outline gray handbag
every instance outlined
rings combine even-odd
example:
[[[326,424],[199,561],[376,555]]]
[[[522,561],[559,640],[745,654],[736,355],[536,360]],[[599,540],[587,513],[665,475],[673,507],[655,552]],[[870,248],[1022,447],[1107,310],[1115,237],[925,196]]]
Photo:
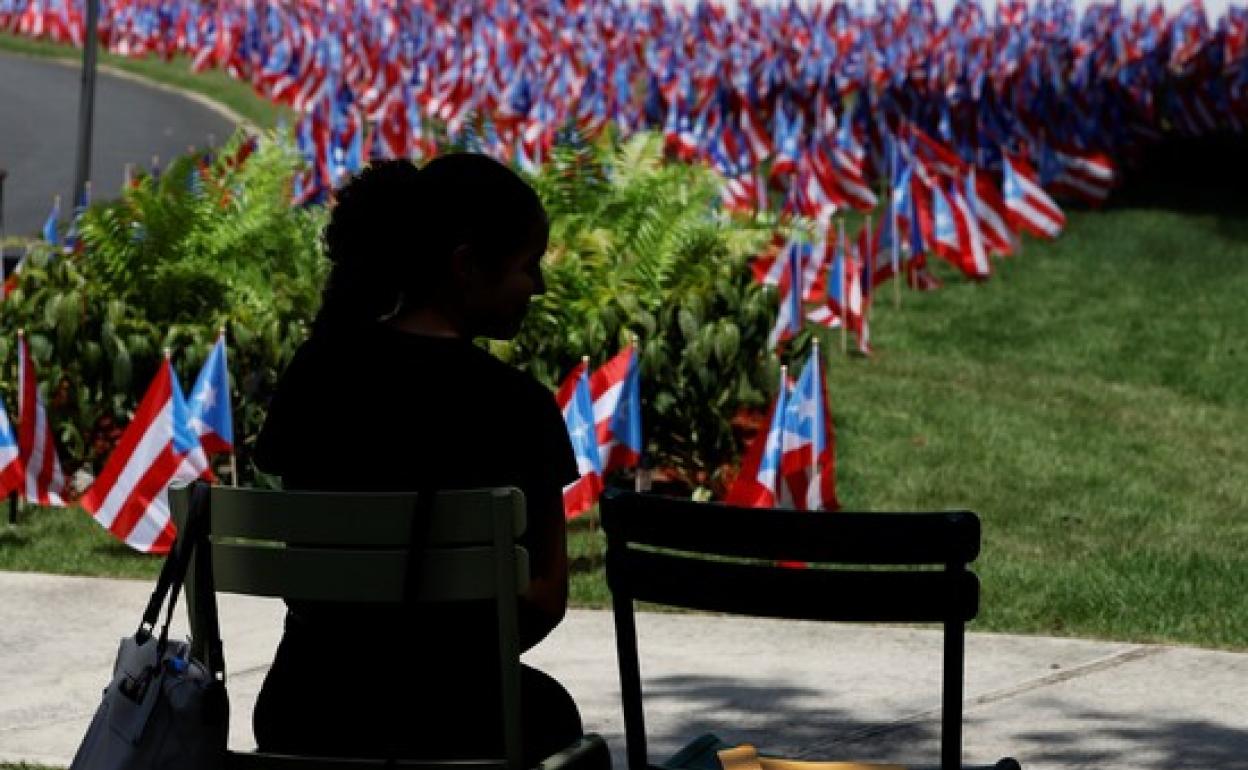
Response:
[[[166,768],[193,770],[219,770],[224,764],[228,731],[228,701],[224,684],[224,670],[207,540],[207,485],[197,484],[192,495],[187,525],[169,553],[136,634],[122,638],[112,678],[69,770],[155,770]],[[203,637],[193,649],[204,650],[200,660],[193,656],[191,643],[168,640],[169,624],[193,554],[196,568],[196,608],[204,622]],[[158,636],[152,635],[167,596],[168,602],[164,624]]]

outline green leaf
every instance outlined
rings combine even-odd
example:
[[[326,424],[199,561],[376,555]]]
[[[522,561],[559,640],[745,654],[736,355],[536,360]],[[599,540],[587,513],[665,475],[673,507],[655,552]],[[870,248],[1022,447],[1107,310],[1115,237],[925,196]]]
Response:
[[[738,352],[740,344],[740,331],[738,327],[732,320],[726,318],[720,320],[717,326],[717,332],[714,339],[714,347],[716,356],[721,364],[730,365]]]
[[[130,387],[132,375],[132,367],[130,353],[123,347],[119,347],[117,351],[112,358],[112,384],[114,388],[124,391]]]
[[[49,298],[44,306],[43,323],[49,328],[55,329],[62,299],[61,295],[54,295]]]
[[[677,317],[679,328],[685,340],[691,343],[697,338],[698,328],[698,324],[697,319],[691,311],[684,307],[678,310]]]

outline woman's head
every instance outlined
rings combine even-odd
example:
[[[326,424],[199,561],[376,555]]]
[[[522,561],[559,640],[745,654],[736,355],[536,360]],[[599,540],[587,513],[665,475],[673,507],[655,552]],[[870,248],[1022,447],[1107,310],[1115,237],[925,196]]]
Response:
[[[324,235],[329,258],[333,264],[316,322],[317,332],[353,327],[397,313],[431,309],[447,314],[464,335],[509,338],[517,333],[531,296],[544,290],[538,261],[545,250],[548,226],[545,212],[534,190],[507,167],[483,155],[456,153],[438,157],[419,170],[407,160],[377,161],[341,188]]]

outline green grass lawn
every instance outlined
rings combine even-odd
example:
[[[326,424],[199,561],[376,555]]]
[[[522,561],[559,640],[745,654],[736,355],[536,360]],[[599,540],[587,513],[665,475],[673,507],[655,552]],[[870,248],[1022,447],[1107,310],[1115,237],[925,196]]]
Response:
[[[1248,219],[1137,208],[1072,214],[1067,234],[1053,244],[1028,241],[1024,255],[1001,264],[998,277],[980,286],[953,280],[941,292],[905,294],[895,310],[890,286],[880,293],[871,324],[876,353],[870,360],[833,355],[827,373],[837,428],[840,496],[849,509],[904,510],[968,507],[984,518],[984,550],[977,567],[983,581],[982,612],[973,629],[1248,648],[1248,406],[1248,345],[1240,335],[1248,320]],[[81,512],[30,510],[18,527],[0,533],[0,568],[151,578],[159,562],[127,552]],[[601,575],[602,533],[585,520],[574,522],[571,542],[574,602],[603,607],[608,597]]]
[[[205,96],[228,107],[254,125],[266,128],[275,126],[279,118],[284,118],[288,125],[292,124],[291,111],[287,108],[274,105],[255,93],[249,85],[230,78],[224,71],[216,69],[197,74],[191,71],[189,58],[181,55],[169,61],[154,57],[139,59],[123,57],[100,50],[99,64],[148,78],[151,80]],[[82,51],[71,46],[33,40],[0,31],[0,51],[45,58],[82,62]]]

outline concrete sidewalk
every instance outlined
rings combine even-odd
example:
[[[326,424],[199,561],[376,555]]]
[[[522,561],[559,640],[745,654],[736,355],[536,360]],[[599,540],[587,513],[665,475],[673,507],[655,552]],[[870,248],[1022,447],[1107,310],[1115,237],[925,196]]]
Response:
[[[750,741],[768,752],[813,758],[935,763],[938,757],[940,646],[939,631],[685,615],[645,614],[638,621],[652,761],[664,759],[694,736],[710,730],[731,741]],[[964,758],[967,763],[990,763],[1004,755],[1016,756],[1027,768],[1095,768],[1099,770],[1248,770],[1248,655],[1186,648],[971,633],[968,637]],[[151,588],[151,583],[0,572],[0,762],[26,760],[65,767],[71,759],[108,678],[119,637],[133,631]],[[574,610],[556,632],[525,659],[562,681],[580,705],[587,730],[603,733],[623,768],[622,726],[611,616],[606,612]],[[281,602],[223,595],[220,599],[232,707],[231,746],[253,747],[249,713],[278,639],[283,613]]]

